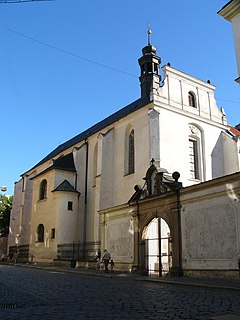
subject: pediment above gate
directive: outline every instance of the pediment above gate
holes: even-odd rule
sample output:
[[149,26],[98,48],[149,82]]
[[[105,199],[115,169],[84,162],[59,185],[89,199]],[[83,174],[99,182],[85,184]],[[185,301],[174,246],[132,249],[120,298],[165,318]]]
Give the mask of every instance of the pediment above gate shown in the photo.
[[166,169],[162,168],[158,168],[154,163],[154,159],[152,159],[150,167],[148,168],[145,176],[143,179],[145,182],[143,186],[135,185],[135,192],[129,200],[128,203],[131,204],[143,199],[154,196],[164,194],[170,192],[176,192],[182,187],[182,183],[178,181],[181,175],[177,172],[175,172],[171,175]]

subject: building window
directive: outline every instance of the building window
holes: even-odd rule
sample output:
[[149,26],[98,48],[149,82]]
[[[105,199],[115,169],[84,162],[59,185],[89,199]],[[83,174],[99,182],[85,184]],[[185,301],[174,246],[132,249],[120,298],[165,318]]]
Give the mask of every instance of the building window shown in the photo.
[[43,180],[42,180],[40,184],[39,195],[39,200],[42,200],[47,198],[47,180],[45,179]]
[[190,178],[193,179],[200,179],[199,170],[198,149],[197,142],[197,141],[193,139],[189,139],[189,151],[190,169]]
[[188,98],[189,106],[195,108],[197,107],[196,101],[196,97],[194,93],[191,91],[189,92],[188,93]]
[[98,141],[95,145],[94,149],[93,158],[93,186],[96,186],[96,182],[97,170],[98,152]]
[[43,224],[39,224],[37,228],[37,242],[44,242],[44,226]]
[[52,228],[51,231],[51,239],[55,239],[55,228]]
[[135,161],[135,155],[134,138],[134,130],[132,130],[129,135],[128,144],[128,173],[134,173]]
[[71,211],[73,210],[73,202],[72,201],[68,201],[68,210]]

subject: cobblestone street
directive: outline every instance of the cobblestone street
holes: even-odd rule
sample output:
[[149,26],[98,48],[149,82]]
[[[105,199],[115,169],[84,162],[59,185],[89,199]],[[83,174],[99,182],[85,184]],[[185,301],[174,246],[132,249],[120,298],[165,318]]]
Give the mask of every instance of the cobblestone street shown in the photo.
[[183,319],[206,320],[217,315],[231,314],[240,315],[240,291],[236,290],[217,289],[200,287],[179,286],[171,284],[139,281],[134,276],[121,274],[111,277],[84,275],[77,273],[70,273],[65,271],[37,269],[5,265],[0,265],[0,315],[1,319],[73,319],[175,319]]

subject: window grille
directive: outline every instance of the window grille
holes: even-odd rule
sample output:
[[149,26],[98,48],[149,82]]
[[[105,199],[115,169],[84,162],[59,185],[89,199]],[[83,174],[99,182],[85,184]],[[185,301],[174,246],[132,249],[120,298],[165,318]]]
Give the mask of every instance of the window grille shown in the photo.
[[193,139],[189,139],[189,152],[190,170],[190,178],[193,179],[199,179],[199,171],[198,154],[198,150],[197,141]]

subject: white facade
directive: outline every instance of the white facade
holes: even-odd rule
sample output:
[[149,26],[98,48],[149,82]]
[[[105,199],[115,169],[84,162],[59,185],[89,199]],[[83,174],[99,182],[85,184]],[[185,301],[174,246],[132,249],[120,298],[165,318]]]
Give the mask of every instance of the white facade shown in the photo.
[[[126,205],[133,192],[133,185],[144,185],[143,178],[152,158],[159,170],[166,168],[169,172],[180,171],[182,186],[188,186],[238,171],[239,167],[237,142],[229,131],[223,110],[218,109],[214,96],[215,86],[186,74],[169,66],[163,66],[164,80],[162,84],[158,71],[160,58],[156,57],[156,48],[148,44],[143,50],[143,56],[138,60],[141,67],[141,98],[120,110],[114,114],[58,147],[31,169],[22,175],[22,179],[15,185],[15,197],[12,214],[11,227],[9,239],[9,250],[15,250],[16,231],[19,235],[18,249],[29,246],[29,256],[33,256],[36,261],[50,261],[54,259],[68,259],[77,257],[81,260],[94,260],[98,251],[106,247],[111,249],[111,253],[119,266],[133,265],[136,254],[134,250],[135,226],[130,207]],[[42,181],[46,181],[46,188],[44,196],[40,198]],[[77,246],[78,252],[71,255],[66,253]]]

